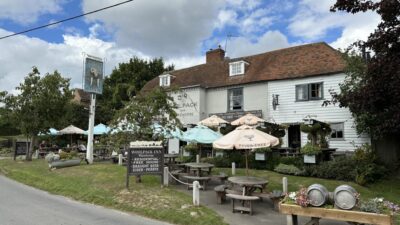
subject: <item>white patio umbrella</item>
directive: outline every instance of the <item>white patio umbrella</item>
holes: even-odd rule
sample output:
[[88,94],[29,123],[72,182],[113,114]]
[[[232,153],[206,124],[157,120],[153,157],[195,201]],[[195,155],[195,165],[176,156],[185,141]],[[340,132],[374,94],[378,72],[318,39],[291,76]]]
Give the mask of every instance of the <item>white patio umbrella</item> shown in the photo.
[[246,173],[248,176],[248,149],[255,149],[268,147],[275,146],[279,144],[279,139],[273,136],[258,130],[256,128],[246,125],[242,125],[226,135],[220,138],[213,142],[213,147],[221,149],[246,149]]
[[266,122],[265,120],[258,117],[250,113],[247,114],[231,122],[231,125],[237,126],[240,125],[256,125],[260,122]]
[[201,125],[209,127],[217,127],[224,123],[228,123],[227,121],[221,118],[216,115],[213,115],[199,122],[198,124]]
[[59,131],[58,130],[58,134],[62,135],[65,134],[70,134],[71,136],[71,146],[72,144],[72,135],[75,134],[85,134],[85,131],[79,128],[72,125],[69,126]]

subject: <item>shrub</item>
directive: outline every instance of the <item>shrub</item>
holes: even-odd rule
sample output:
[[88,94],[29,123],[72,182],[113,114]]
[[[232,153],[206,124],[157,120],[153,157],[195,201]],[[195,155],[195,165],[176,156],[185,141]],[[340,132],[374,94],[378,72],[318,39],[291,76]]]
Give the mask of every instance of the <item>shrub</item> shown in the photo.
[[280,163],[274,170],[275,171],[279,173],[287,174],[292,175],[301,175],[304,173],[300,169],[293,165],[288,165]]
[[199,153],[199,149],[197,145],[198,144],[189,144],[184,147],[185,151],[190,153],[191,155],[195,155]]
[[305,171],[305,175],[310,176],[322,178],[342,180],[348,181],[352,181],[355,180],[354,164],[354,160],[348,157],[342,156],[343,157],[338,157],[331,161],[325,162],[319,165],[309,165],[304,167]]
[[311,155],[316,155],[321,153],[321,148],[319,146],[315,145],[313,145],[309,142],[301,148],[300,151],[302,154]]
[[304,164],[304,162],[302,161],[304,161],[302,157],[288,156],[290,157],[280,157],[280,158],[279,162],[283,164],[290,165],[294,165],[299,168],[303,168]]

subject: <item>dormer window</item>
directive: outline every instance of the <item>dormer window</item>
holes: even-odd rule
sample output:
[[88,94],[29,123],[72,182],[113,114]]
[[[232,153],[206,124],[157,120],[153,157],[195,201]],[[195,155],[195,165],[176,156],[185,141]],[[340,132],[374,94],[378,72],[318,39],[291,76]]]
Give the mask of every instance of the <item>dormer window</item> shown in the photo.
[[233,62],[229,63],[229,76],[243,75],[245,72],[245,64],[249,64],[247,62],[243,61],[236,61],[238,62]]
[[169,74],[162,74],[164,75],[160,75],[159,78],[159,85],[162,87],[169,87],[171,82],[171,75]]

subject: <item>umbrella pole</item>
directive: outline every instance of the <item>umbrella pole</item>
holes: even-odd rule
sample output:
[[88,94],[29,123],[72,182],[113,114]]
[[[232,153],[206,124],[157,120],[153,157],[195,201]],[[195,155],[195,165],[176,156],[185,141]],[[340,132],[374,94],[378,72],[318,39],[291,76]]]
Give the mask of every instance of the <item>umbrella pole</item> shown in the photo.
[[246,148],[245,152],[246,156],[246,175],[249,176],[248,171],[248,151]]

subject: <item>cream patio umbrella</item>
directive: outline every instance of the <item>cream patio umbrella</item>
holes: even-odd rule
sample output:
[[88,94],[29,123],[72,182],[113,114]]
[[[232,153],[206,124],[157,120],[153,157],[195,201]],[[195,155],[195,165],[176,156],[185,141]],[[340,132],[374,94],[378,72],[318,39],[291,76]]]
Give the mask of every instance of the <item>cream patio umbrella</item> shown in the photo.
[[69,126],[59,131],[58,130],[58,134],[62,135],[65,134],[70,134],[71,146],[72,144],[72,135],[75,134],[84,134],[86,135],[85,131],[79,128],[72,125]]
[[220,138],[213,142],[213,147],[221,149],[242,149],[246,150],[246,173],[248,176],[248,150],[251,149],[263,148],[268,147],[275,146],[279,144],[279,139],[273,136],[258,130],[256,128],[246,125],[242,125],[226,135]]
[[242,125],[256,125],[260,122],[266,122],[265,120],[258,117],[250,113],[247,114],[231,122],[231,125],[237,126]]
[[201,125],[209,127],[219,127],[220,125],[225,123],[227,124],[229,123],[225,120],[221,118],[216,115],[213,115],[199,122],[198,124]]

